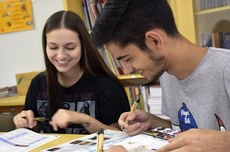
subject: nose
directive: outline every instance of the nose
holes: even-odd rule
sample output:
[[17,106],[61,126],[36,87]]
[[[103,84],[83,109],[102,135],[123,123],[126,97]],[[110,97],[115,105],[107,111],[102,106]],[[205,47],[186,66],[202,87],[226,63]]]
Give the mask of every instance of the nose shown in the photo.
[[58,59],[62,59],[67,57],[67,54],[64,49],[59,49],[57,53],[57,57]]
[[122,65],[124,74],[129,74],[134,72],[134,69],[130,64],[126,63],[125,64],[124,62],[120,64]]

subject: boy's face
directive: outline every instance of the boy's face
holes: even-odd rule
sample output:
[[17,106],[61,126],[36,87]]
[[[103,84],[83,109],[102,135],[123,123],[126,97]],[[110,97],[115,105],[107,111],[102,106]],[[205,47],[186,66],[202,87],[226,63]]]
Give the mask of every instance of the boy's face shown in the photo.
[[159,58],[155,58],[154,55],[154,51],[149,49],[149,50],[142,51],[140,48],[133,44],[130,44],[124,48],[119,47],[119,46],[114,43],[108,43],[106,46],[111,53],[114,58],[120,61],[121,64],[123,68],[123,70],[125,74],[129,74],[133,72],[136,73],[138,73],[145,77],[149,80],[154,81],[158,79],[163,73],[165,71],[164,66],[164,61],[165,63],[164,57]]

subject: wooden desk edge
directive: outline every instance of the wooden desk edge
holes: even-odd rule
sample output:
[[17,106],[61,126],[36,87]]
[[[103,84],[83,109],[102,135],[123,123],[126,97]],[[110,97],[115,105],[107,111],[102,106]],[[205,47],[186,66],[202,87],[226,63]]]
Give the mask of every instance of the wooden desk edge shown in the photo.
[[0,98],[0,107],[3,106],[24,106],[25,102],[25,96],[24,95],[20,95],[18,96],[14,96],[2,98]]

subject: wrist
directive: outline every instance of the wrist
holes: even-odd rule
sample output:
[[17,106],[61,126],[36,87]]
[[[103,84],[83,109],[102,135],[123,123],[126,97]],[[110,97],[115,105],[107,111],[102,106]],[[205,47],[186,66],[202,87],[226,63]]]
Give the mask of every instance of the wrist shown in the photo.
[[85,128],[86,128],[90,127],[91,123],[90,119],[92,118],[88,115],[82,113],[80,124]]

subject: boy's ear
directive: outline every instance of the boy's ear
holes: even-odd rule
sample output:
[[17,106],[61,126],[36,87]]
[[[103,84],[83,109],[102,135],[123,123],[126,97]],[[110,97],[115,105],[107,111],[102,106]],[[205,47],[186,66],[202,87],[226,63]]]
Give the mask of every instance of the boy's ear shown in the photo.
[[164,43],[162,36],[156,31],[154,30],[150,30],[152,31],[149,31],[145,33],[145,42],[148,48],[153,48],[155,50],[161,49],[163,47]]

